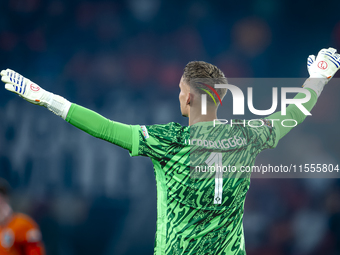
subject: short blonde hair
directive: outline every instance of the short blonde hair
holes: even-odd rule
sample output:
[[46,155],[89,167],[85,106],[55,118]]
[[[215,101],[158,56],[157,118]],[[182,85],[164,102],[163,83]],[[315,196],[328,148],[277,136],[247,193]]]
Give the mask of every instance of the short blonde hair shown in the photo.
[[[214,65],[203,61],[192,61],[187,64],[184,69],[183,78],[186,83],[197,92],[201,94],[206,93],[201,88],[211,91],[211,93],[214,97],[215,101],[219,103],[219,101],[217,97],[213,91],[209,88],[202,83],[204,83],[214,88],[214,84],[228,84],[227,79],[222,71]],[[215,89],[221,100],[225,95],[228,89],[222,88],[217,88]],[[213,99],[211,97],[207,97],[208,102],[213,102]]]

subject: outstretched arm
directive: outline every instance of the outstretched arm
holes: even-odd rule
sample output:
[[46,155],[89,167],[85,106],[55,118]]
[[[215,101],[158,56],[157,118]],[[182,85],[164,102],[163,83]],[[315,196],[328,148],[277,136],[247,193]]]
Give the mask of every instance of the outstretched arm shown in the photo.
[[112,121],[90,110],[72,103],[62,97],[49,92],[45,90],[38,85],[12,70],[8,69],[1,71],[2,81],[6,83],[5,88],[10,91],[15,93],[29,102],[37,105],[44,106],[57,115],[61,117],[71,124],[93,136],[111,142],[132,152],[132,126],[127,125]]
[[66,119],[67,122],[93,136],[107,141],[129,150],[132,153],[132,126],[112,121],[102,116],[95,112],[88,109],[75,104],[72,104],[68,112]]
[[[311,93],[311,97],[309,101],[303,104],[302,105],[310,112],[316,103],[317,99],[320,95],[324,87],[340,68],[340,55],[336,53],[336,49],[330,48],[328,49],[322,49],[319,53],[315,59],[314,55],[309,55],[307,62],[308,71],[310,75],[310,78],[306,80],[303,86],[306,89]],[[292,104],[287,107],[286,111],[286,115],[281,115],[281,112],[277,112],[266,118],[271,119],[280,121],[280,122],[286,119],[291,119],[295,120],[298,124],[302,123],[306,116],[296,105]],[[293,127],[286,127],[282,125],[275,125],[279,130],[280,135],[279,137],[280,139],[286,135]],[[293,99],[303,99],[306,95],[302,93],[298,93]],[[287,126],[294,126],[293,124],[288,124],[287,120]]]

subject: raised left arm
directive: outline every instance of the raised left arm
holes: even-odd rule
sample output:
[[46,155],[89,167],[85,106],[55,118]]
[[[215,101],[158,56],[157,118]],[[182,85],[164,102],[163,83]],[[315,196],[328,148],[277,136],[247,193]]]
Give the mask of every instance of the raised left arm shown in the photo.
[[[307,66],[310,76],[305,82],[303,86],[306,89],[311,93],[311,97],[309,101],[303,104],[302,105],[310,112],[316,103],[324,87],[340,68],[340,54],[336,54],[337,50],[332,48],[322,49],[318,54],[316,58],[313,54],[309,56],[307,62]],[[273,114],[267,117],[266,119],[271,119],[281,121],[288,119],[296,120],[297,124],[302,123],[306,116],[296,105],[292,104],[287,107],[286,111],[286,115],[281,115],[281,111]],[[279,130],[280,135],[279,139],[283,138],[294,127],[286,127],[282,125],[275,125]],[[303,93],[298,93],[293,99],[303,99],[306,95]],[[290,126],[289,121],[286,126]]]

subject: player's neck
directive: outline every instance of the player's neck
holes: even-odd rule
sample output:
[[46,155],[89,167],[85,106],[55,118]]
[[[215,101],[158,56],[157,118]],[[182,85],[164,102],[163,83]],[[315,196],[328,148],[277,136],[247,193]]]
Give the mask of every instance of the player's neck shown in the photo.
[[194,111],[189,114],[189,126],[193,125],[200,122],[205,122],[212,121],[216,119],[217,119],[217,109],[215,110],[208,111],[206,115],[202,115],[200,111],[198,112],[194,112]]

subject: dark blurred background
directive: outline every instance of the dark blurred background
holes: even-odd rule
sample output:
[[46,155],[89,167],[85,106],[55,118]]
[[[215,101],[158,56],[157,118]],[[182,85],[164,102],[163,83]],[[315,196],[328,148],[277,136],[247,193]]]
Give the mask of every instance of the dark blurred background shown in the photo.
[[[158,124],[173,121],[186,125],[188,120],[180,116],[178,98],[180,77],[187,62],[194,60],[208,61],[220,67],[228,77],[300,77],[307,77],[306,60],[309,54],[316,54],[322,48],[331,46],[340,49],[340,1],[247,0],[229,1],[130,0],[126,1],[34,0],[0,1],[0,69],[14,69],[49,91],[63,96],[71,101],[96,111],[113,120],[129,124]],[[0,177],[6,178],[14,188],[12,203],[15,210],[30,214],[40,225],[48,255],[108,254],[152,254],[156,224],[156,188],[151,161],[146,158],[130,158],[127,151],[83,133],[43,108],[32,105],[2,89],[0,95]],[[340,254],[340,179],[306,179],[253,179],[246,201],[244,223],[247,253],[251,255],[270,255],[292,254],[297,255]],[[288,164],[292,162],[300,164],[315,163],[340,164],[340,150],[338,133],[340,104],[340,81],[333,80],[325,89],[310,117],[281,141],[276,149],[261,153],[256,163]],[[271,103],[271,87],[256,87],[255,102]]]

